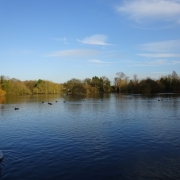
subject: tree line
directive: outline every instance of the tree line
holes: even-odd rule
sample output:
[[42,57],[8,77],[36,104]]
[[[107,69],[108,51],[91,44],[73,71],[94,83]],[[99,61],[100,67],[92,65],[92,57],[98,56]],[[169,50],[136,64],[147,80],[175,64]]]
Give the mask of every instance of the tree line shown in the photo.
[[171,74],[164,76],[163,76],[156,80],[154,80],[149,77],[145,79],[139,80],[136,74],[133,77],[133,79],[129,80],[129,77],[127,76],[122,72],[120,72],[116,73],[116,77],[114,79],[114,83],[112,91],[115,92],[131,93],[136,94],[142,94],[161,93],[180,93],[180,77],[174,70]]
[[[9,77],[1,76],[0,77],[0,89],[1,89],[3,93],[14,95],[31,94],[54,94],[61,93],[62,91],[62,85],[57,83],[52,82],[47,80],[40,80],[42,79],[36,80],[31,80],[21,81],[17,79],[14,78],[10,79]],[[0,95],[2,95],[1,90],[0,93],[1,93]]]
[[138,76],[135,74],[131,80],[125,73],[121,72],[117,72],[112,85],[109,79],[105,76],[99,77],[95,76],[91,78],[87,78],[83,80],[73,78],[62,84],[55,83],[51,81],[45,80],[33,80],[21,81],[14,78],[10,79],[10,78],[4,76],[0,76],[0,95],[11,94],[61,94],[78,95],[94,93],[125,93],[140,94],[163,93],[180,93],[180,78],[177,73],[173,70],[172,74],[165,76],[160,77],[158,80],[154,80],[149,77],[145,79],[138,79]]

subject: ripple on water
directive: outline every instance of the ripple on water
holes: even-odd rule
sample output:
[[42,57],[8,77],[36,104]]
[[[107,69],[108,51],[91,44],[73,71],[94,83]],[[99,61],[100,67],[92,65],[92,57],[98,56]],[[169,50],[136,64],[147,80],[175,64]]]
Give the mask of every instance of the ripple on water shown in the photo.
[[48,102],[52,102],[59,101],[50,106],[46,103],[43,103],[32,100],[25,103],[19,104],[19,111],[14,110],[16,104],[4,105],[0,115],[0,132],[1,148],[4,154],[4,158],[0,165],[0,178],[5,179],[35,179],[173,179],[177,179],[180,175],[180,158],[179,154],[180,150],[179,132],[180,124],[179,118],[180,114],[179,97],[172,101],[171,97],[163,98],[163,101],[158,101],[159,97],[147,98],[140,96],[129,97],[112,95],[109,99],[87,99],[84,101],[75,99],[70,101],[66,100],[63,104],[64,99],[55,99]]

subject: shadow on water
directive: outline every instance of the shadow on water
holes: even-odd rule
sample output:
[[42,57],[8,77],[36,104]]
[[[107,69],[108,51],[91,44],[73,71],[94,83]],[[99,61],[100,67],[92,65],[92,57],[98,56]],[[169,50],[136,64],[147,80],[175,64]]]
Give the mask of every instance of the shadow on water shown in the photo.
[[0,163],[0,180],[2,177],[2,172],[1,165],[1,161]]
[[44,101],[45,102],[49,102],[54,101],[60,98],[62,96],[59,94],[46,94],[44,95],[9,95],[1,97],[0,98],[0,104],[18,104],[30,102],[40,102]]
[[89,99],[94,100],[100,100],[109,99],[111,96],[111,94],[88,94],[86,95],[80,95],[82,96],[76,95],[66,95],[62,97],[66,100],[65,101],[73,102],[76,101],[80,101],[91,100]]
[[0,180],[2,177],[2,169],[3,163],[3,159],[4,158],[0,159]]
[[110,98],[111,94],[88,94],[83,96],[77,95],[69,95],[51,94],[45,94],[43,95],[40,94],[36,95],[11,95],[1,96],[0,99],[0,104],[14,104],[30,102],[53,102],[59,99],[60,98],[62,98],[67,101],[79,101],[87,99],[106,99]]

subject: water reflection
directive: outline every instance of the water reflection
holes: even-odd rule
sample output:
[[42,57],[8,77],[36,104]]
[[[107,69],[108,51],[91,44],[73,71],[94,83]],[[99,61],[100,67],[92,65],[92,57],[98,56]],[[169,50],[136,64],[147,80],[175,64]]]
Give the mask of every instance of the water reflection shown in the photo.
[[41,101],[48,102],[53,102],[60,98],[62,96],[58,94],[49,95],[47,94],[45,95],[21,95],[17,96],[13,95],[9,95],[1,97],[0,98],[0,104],[18,104],[22,103],[35,102],[43,102]]
[[[0,165],[0,179],[21,179],[22,176],[26,179],[173,179],[177,179],[180,175],[179,162],[180,143],[179,139],[180,133],[180,123],[179,119],[180,115],[179,96],[159,94],[150,96],[113,94],[101,96],[73,96],[45,95],[27,96],[7,97],[0,106],[0,148],[3,152],[4,156],[4,160]],[[18,112],[13,109],[16,105],[20,107]],[[53,105],[48,105],[49,101]]]

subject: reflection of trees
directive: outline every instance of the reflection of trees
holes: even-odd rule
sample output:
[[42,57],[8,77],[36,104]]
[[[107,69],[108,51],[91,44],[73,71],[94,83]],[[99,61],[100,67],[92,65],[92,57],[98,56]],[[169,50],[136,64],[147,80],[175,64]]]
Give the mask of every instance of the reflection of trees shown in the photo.
[[29,102],[37,102],[41,103],[42,101],[47,102],[52,102],[60,98],[61,96],[57,94],[51,94],[53,95],[49,94],[50,95],[43,94],[45,95],[41,94],[43,95],[16,95],[18,96],[12,95],[8,95],[1,97],[0,98],[0,104],[19,104]]

